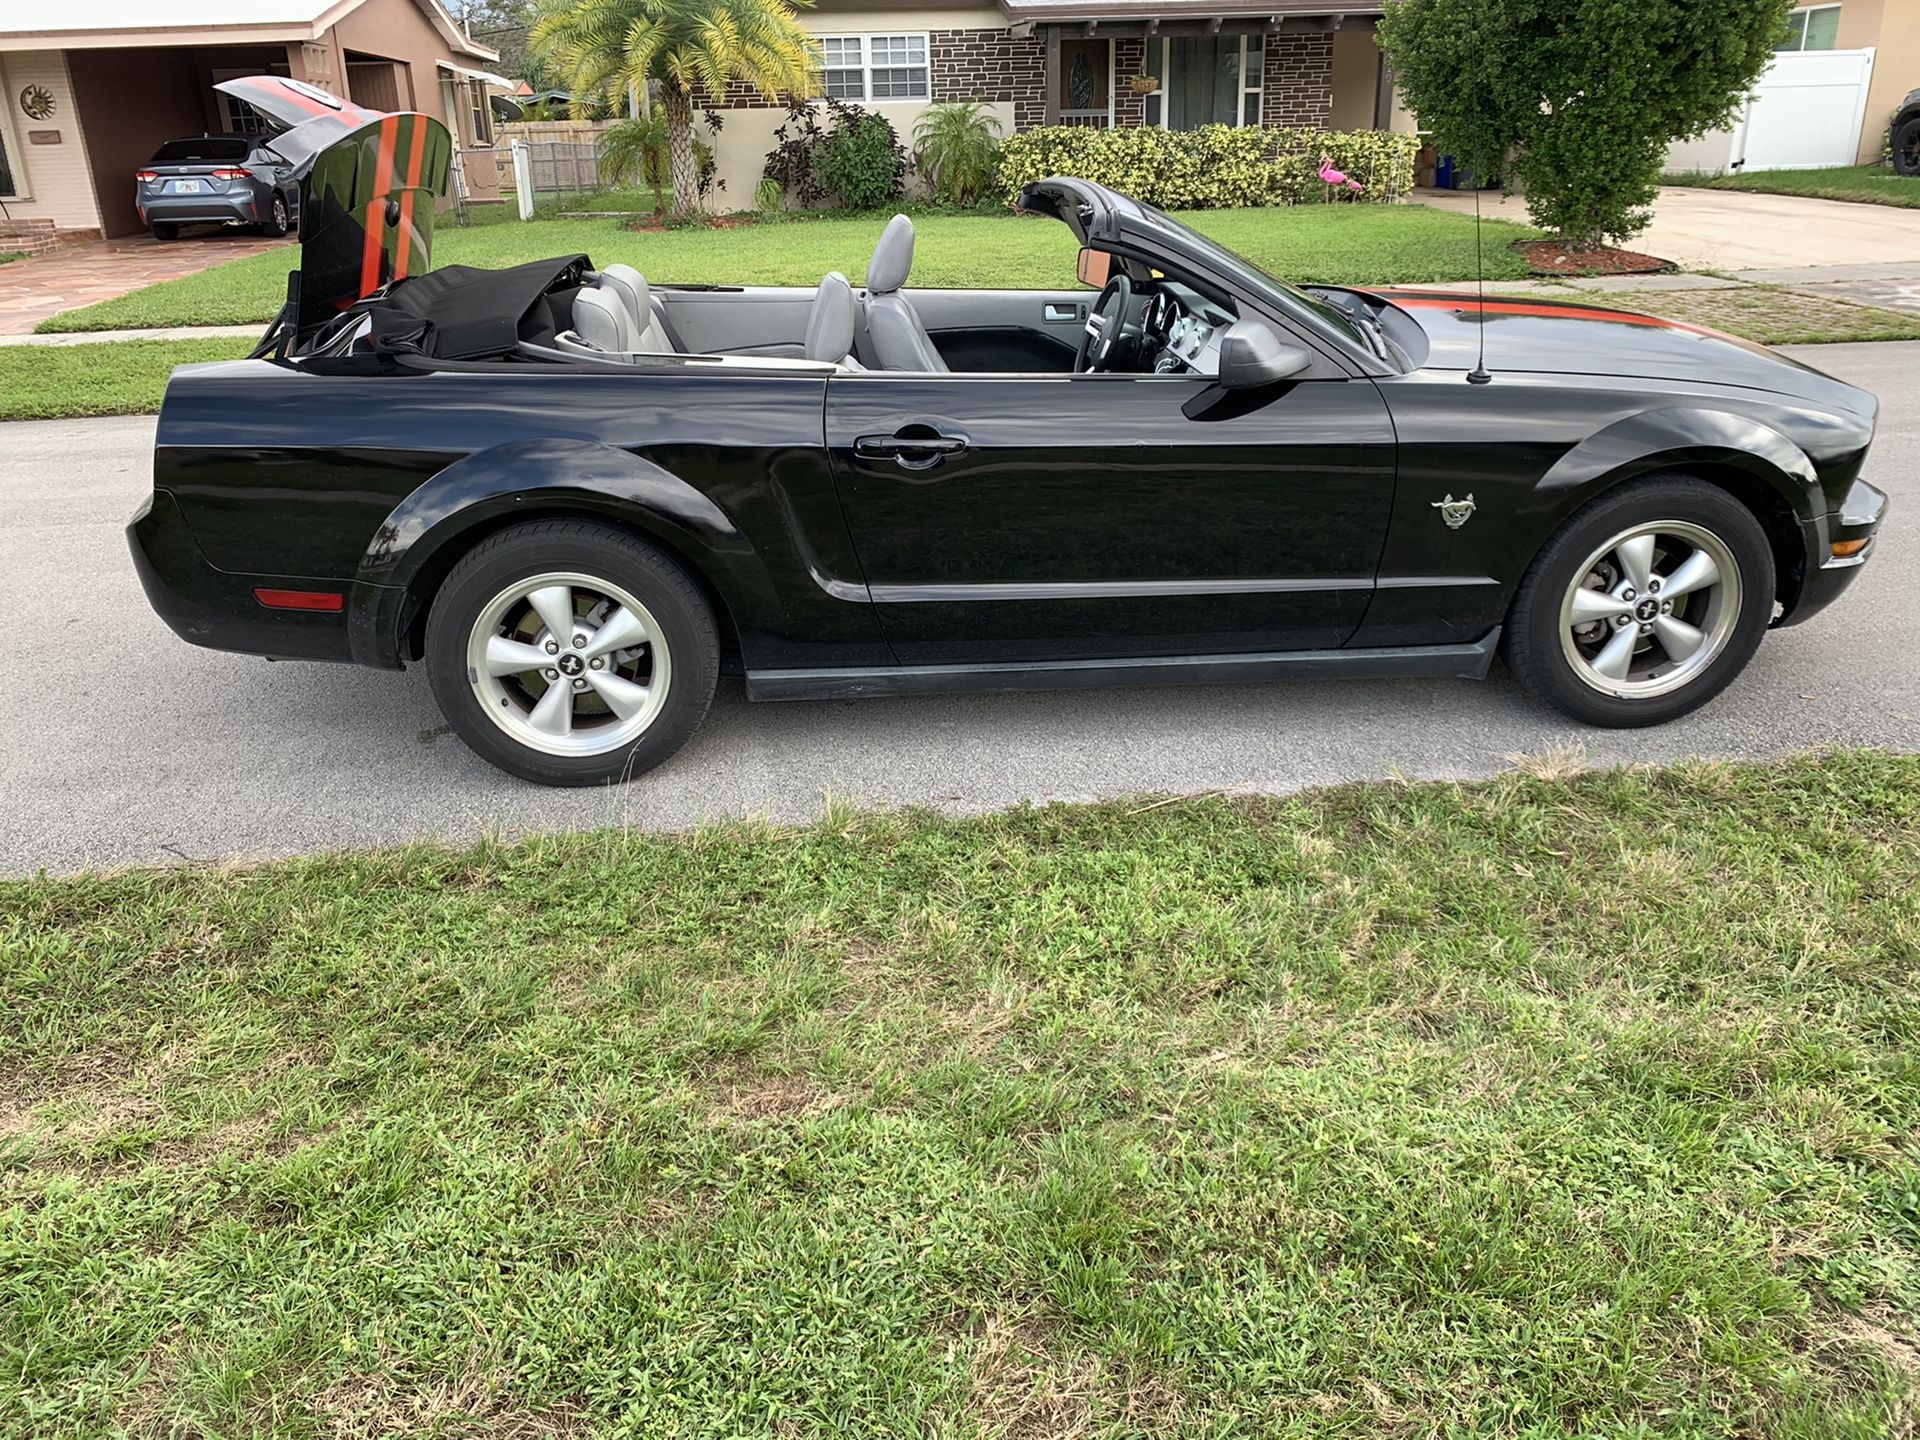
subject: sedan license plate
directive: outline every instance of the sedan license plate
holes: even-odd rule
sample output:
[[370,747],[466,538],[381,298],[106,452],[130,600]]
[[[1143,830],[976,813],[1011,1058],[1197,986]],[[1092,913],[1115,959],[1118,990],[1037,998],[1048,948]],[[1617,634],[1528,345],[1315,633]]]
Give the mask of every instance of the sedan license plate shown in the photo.
[[176,194],[198,194],[201,188],[200,183],[197,179],[182,179],[174,181],[173,189]]

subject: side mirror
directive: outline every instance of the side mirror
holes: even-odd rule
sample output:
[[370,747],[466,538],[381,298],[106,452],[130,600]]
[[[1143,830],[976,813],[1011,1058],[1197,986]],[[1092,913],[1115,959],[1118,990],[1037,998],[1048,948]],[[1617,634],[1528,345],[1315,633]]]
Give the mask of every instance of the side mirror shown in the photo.
[[1097,289],[1103,289],[1107,283],[1112,269],[1112,258],[1111,253],[1084,247],[1079,251],[1076,270],[1077,278],[1084,284]]
[[1257,320],[1239,320],[1229,326],[1222,336],[1219,347],[1218,384],[1229,389],[1255,388],[1291,379],[1309,368],[1312,362],[1311,354],[1302,347],[1285,342],[1266,324]]

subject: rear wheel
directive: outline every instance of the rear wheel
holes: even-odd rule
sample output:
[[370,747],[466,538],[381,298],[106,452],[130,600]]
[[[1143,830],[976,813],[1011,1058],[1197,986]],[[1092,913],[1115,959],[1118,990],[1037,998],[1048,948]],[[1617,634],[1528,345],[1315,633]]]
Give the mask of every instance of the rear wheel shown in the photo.
[[1705,704],[1733,681],[1751,658],[1764,635],[1774,604],[1774,563],[1767,535],[1751,511],[1725,492],[1700,480],[1668,476],[1629,484],[1582,509],[1540,552],[1516,594],[1505,639],[1507,664],[1526,689],[1574,718],[1603,727],[1640,727],[1671,721]]
[[1897,125],[1892,140],[1892,164],[1897,173],[1906,176],[1920,175],[1920,115],[1905,120]]
[[276,192],[273,198],[269,215],[261,227],[266,234],[277,237],[287,235],[289,228],[289,212],[286,198],[283,194]]
[[426,656],[431,684],[445,718],[477,754],[512,774],[548,785],[585,785],[629,779],[664,762],[690,737],[710,703],[719,669],[715,618],[694,582],[669,558],[626,533],[588,522],[552,521],[514,527],[483,542],[457,564],[434,601],[427,628]]
[[155,222],[149,227],[152,234],[158,241],[168,242],[178,239],[180,226],[175,223]]

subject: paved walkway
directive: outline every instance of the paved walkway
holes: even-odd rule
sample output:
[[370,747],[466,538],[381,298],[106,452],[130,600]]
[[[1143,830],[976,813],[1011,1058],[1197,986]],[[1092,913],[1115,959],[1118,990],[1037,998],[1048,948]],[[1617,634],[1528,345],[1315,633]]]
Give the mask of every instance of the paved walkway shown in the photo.
[[114,298],[159,281],[183,277],[231,260],[295,242],[290,239],[270,239],[248,231],[193,231],[176,242],[161,243],[146,235],[60,248],[44,255],[0,265],[0,335],[29,334],[40,320],[70,309]]
[[[1741,271],[1812,267],[1903,265],[1920,276],[1920,210],[1796,197],[1664,186],[1658,193],[1652,225],[1628,247],[1668,259],[1687,269]],[[1481,192],[1482,215],[1527,223],[1524,198]],[[1475,210],[1472,192],[1420,190],[1414,198],[1435,207],[1470,214]]]
[[259,338],[266,332],[266,322],[225,326],[166,327],[143,329],[123,329],[45,334],[0,334],[0,347],[60,347],[137,340],[187,340],[207,338]]

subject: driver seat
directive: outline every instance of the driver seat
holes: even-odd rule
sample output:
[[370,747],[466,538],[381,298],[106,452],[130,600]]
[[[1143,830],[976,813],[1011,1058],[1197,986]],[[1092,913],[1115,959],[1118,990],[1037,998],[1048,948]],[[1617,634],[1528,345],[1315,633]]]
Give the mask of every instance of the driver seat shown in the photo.
[[875,365],[881,370],[948,373],[949,368],[937,351],[916,312],[901,291],[910,276],[915,242],[914,226],[908,217],[897,213],[888,223],[870,259],[863,305],[864,328]]

